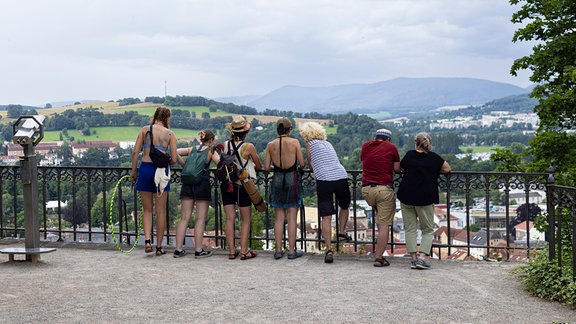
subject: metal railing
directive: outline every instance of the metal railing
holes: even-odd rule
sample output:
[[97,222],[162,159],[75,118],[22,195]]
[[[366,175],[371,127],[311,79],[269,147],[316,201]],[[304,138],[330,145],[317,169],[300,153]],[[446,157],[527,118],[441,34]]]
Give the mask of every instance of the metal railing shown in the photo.
[[[544,242],[532,227],[533,221],[527,218],[519,223],[513,200],[531,203],[540,192],[546,192],[539,202],[547,204],[546,211],[551,219],[560,214],[554,211],[570,207],[574,210],[574,188],[565,188],[553,185],[553,172],[547,173],[454,172],[440,176],[441,204],[445,205],[445,219],[438,218],[439,229],[435,233],[433,252],[440,258],[455,257],[494,258],[512,260],[520,255],[526,258]],[[129,244],[139,235],[138,196],[128,182],[119,183],[120,179],[129,174],[130,168],[104,167],[54,167],[40,166],[38,170],[38,193],[41,240],[107,242],[111,240],[110,218],[120,241]],[[0,238],[24,236],[23,219],[23,204],[20,168],[16,166],[0,166]],[[372,219],[372,211],[361,207],[361,171],[348,171],[352,200],[348,234],[354,238],[352,243],[338,244],[337,248],[345,253],[365,253],[374,251],[377,229]],[[273,210],[269,209],[262,214],[253,209],[253,216],[259,220],[262,230],[252,231],[249,244],[254,248],[270,249],[274,246],[273,221]],[[166,235],[168,244],[173,242],[176,223],[179,217],[178,210],[180,182],[180,169],[172,169],[171,174],[171,191],[169,192]],[[320,226],[312,226],[313,221],[306,217],[306,208],[301,206],[299,216],[298,246],[305,250],[319,249],[321,241]],[[214,214],[213,234],[206,235],[216,246],[225,247],[225,237],[223,231],[225,217],[222,206],[218,203],[212,203]],[[388,249],[391,254],[404,254],[403,227],[400,216],[390,228],[392,233]],[[310,171],[303,171],[302,176],[303,191],[315,201],[315,181]],[[257,183],[263,197],[268,197],[271,174],[259,171]],[[546,236],[551,243],[550,252],[552,258],[560,248],[552,238],[560,234],[560,227],[551,226]],[[220,202],[219,182],[211,174],[213,201]],[[401,176],[396,176],[396,186],[401,182]],[[52,207],[46,207],[49,201],[56,202]],[[318,216],[315,224],[321,224]],[[512,197],[519,191],[522,195]]]
[[556,260],[560,271],[562,271],[563,257],[570,257],[572,261],[572,277],[575,282],[576,280],[576,188],[557,185],[554,185],[553,168],[551,168],[548,180],[547,201],[547,225],[546,240],[549,242],[548,249],[549,260]]

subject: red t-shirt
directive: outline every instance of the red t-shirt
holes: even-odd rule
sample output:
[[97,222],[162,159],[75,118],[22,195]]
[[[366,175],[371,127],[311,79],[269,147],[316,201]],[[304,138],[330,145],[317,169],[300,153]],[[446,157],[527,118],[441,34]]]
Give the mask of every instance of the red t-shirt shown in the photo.
[[362,185],[370,184],[387,185],[393,186],[394,168],[394,162],[400,162],[400,159],[398,151],[395,145],[387,141],[379,140],[373,140],[363,143],[360,156],[362,163]]

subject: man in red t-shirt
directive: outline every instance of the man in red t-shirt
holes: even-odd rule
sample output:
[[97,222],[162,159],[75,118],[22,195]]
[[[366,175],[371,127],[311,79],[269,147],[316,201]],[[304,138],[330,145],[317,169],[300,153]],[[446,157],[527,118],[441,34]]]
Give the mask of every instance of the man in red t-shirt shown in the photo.
[[391,132],[386,129],[379,129],[376,133],[374,140],[365,142],[362,146],[360,157],[362,162],[362,194],[367,203],[372,207],[376,214],[376,223],[378,226],[378,235],[376,244],[375,259],[374,266],[379,267],[388,266],[389,262],[383,257],[389,237],[389,227],[392,223],[396,207],[396,199],[394,189],[394,172],[400,172],[400,159],[398,151],[395,145],[391,143]]

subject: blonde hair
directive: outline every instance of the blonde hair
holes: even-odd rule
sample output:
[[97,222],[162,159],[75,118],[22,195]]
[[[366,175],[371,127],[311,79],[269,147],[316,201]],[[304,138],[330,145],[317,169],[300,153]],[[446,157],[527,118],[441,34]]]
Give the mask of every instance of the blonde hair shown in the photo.
[[308,142],[314,140],[326,140],[327,136],[326,137],[326,132],[323,126],[316,122],[305,122],[300,128],[300,134],[304,140],[304,141]]
[[428,133],[422,132],[416,135],[414,139],[415,145],[426,152],[430,152],[432,149],[432,141],[431,137]]

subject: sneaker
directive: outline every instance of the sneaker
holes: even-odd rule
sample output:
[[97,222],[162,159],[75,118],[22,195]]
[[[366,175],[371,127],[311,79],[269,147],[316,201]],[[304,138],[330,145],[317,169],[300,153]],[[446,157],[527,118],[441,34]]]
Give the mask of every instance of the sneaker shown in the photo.
[[293,253],[287,253],[287,258],[290,259],[295,259],[303,256],[303,251],[299,250],[297,250]]
[[414,269],[418,269],[422,270],[426,269],[430,269],[431,267],[430,263],[424,259],[419,258],[416,260],[412,260],[411,264],[411,268]]
[[186,250],[175,250],[174,253],[173,257],[175,258],[179,258],[185,256],[187,254]]
[[208,257],[212,256],[213,252],[211,251],[207,251],[203,249],[200,252],[196,251],[195,252],[195,258],[201,258]]
[[276,251],[274,254],[274,259],[278,260],[279,259],[283,258],[284,254],[284,252],[282,251]]

